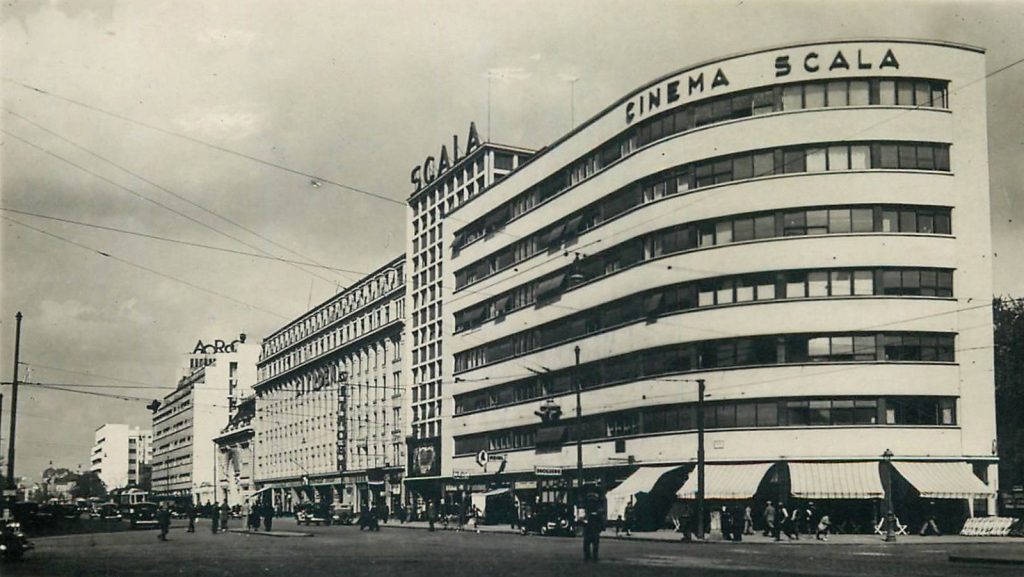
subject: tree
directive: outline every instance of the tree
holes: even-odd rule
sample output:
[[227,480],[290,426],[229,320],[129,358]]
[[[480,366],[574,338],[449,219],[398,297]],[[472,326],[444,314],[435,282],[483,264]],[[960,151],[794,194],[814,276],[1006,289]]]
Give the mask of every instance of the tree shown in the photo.
[[993,299],[995,380],[997,439],[1000,459],[999,470],[1000,492],[1009,492],[1016,486],[1024,484],[1024,299],[1008,297]]
[[82,473],[72,491],[72,496],[76,498],[86,498],[95,497],[103,499],[107,497],[107,490],[105,484],[99,476],[98,472],[94,471]]

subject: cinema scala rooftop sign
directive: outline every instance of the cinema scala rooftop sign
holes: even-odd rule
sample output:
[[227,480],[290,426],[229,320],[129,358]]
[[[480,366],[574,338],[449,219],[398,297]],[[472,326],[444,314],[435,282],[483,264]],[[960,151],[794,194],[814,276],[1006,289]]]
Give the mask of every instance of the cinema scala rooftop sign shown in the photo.
[[[900,64],[892,48],[880,47],[867,47],[847,49],[826,49],[819,47],[810,47],[802,51],[789,52],[775,56],[773,75],[777,80],[790,75],[797,69],[809,74],[823,74],[843,72],[854,70],[865,71],[890,69],[898,71]],[[624,108],[626,124],[628,125],[669,108],[682,101],[698,98],[704,94],[722,90],[731,84],[727,64],[722,66],[714,65],[701,69],[695,69],[669,78],[635,95],[627,101]]]
[[432,182],[480,146],[480,142],[475,123],[471,121],[464,151],[460,156],[458,135],[452,135],[452,152],[450,156],[446,145],[442,144],[437,160],[434,156],[427,156],[422,164],[414,167],[410,174],[410,180],[417,192]]

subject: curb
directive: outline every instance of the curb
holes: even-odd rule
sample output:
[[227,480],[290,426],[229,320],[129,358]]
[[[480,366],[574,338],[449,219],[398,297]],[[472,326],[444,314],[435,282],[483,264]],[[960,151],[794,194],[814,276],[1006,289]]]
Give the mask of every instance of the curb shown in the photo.
[[965,556],[949,556],[948,561],[955,563],[991,564],[1008,565],[1024,565],[1024,558],[1001,558],[987,557]]
[[228,529],[230,533],[268,537],[284,538],[307,537],[313,537],[314,533],[283,531],[270,532],[260,531],[262,532],[249,531],[238,529]]

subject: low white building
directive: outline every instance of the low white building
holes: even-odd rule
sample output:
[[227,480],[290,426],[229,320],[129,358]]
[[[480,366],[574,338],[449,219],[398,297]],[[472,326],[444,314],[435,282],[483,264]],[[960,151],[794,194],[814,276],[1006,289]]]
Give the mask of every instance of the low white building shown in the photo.
[[96,472],[109,490],[135,485],[141,483],[143,466],[152,461],[152,430],[142,430],[138,427],[133,428],[126,424],[117,424],[107,423],[96,429],[90,462],[90,470]]

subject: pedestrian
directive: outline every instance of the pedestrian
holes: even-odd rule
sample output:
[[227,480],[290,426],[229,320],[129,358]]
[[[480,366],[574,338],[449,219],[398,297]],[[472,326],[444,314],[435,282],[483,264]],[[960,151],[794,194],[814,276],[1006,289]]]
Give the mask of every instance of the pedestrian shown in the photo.
[[815,508],[814,502],[809,502],[806,508],[802,508],[801,522],[799,532],[809,535],[814,524],[814,520],[817,516]]
[[785,507],[784,503],[780,501],[777,508],[774,509],[773,535],[775,541],[781,541],[781,534],[788,515],[788,511]]
[[732,531],[733,527],[732,514],[724,504],[720,509],[719,516],[721,532],[724,540],[728,541],[732,541]]
[[432,533],[435,529],[436,513],[436,507],[434,501],[430,501],[427,506],[426,514],[428,523],[428,528]]
[[263,524],[265,532],[271,532],[274,517],[276,512],[272,502],[268,500],[263,508],[262,515],[263,513]]
[[816,539],[820,540],[827,541],[827,535],[830,530],[831,526],[830,518],[827,514],[823,514],[819,521],[817,525]]
[[219,516],[220,510],[217,503],[215,502],[210,509],[211,521],[212,521],[211,528],[213,534],[218,534],[220,527],[220,521]]
[[754,529],[752,515],[752,508],[748,503],[743,510],[743,522],[744,520],[743,533],[745,535],[754,535]]
[[763,513],[764,528],[763,529],[763,535],[771,537],[775,535],[775,523],[776,511],[772,501],[767,501],[767,503]]
[[930,533],[940,537],[942,534],[937,525],[935,514],[935,502],[930,500],[924,521],[919,532],[919,536],[925,536]]
[[591,560],[596,563],[599,559],[599,547],[600,535],[604,528],[605,513],[601,497],[596,490],[592,488],[587,493],[584,499],[582,520],[583,524],[583,545],[584,561]]
[[737,503],[734,507],[732,517],[732,540],[736,542],[741,542],[742,540],[745,528],[745,519],[744,515],[745,513],[742,504]]
[[799,540],[800,530],[800,524],[802,521],[802,514],[803,508],[796,504],[790,514],[790,520],[789,525],[790,533],[787,533],[787,536],[794,539]]
[[683,534],[682,541],[687,542],[692,541],[693,525],[691,512],[689,503],[684,503],[679,514],[679,519],[678,523],[679,529]]
[[197,516],[197,509],[190,500],[186,507],[186,515],[188,519],[189,523],[188,527],[187,532],[191,533],[195,533],[195,523]]
[[631,495],[629,501],[627,504],[625,510],[624,527],[626,537],[632,536],[631,532],[635,522],[635,506],[633,497]]
[[228,530],[228,522],[231,515],[231,508],[228,506],[226,498],[221,509],[221,518],[222,530],[226,533]]
[[160,532],[157,538],[162,541],[167,541],[167,535],[169,531],[170,521],[171,518],[170,511],[165,501],[159,507],[156,514],[158,525]]

